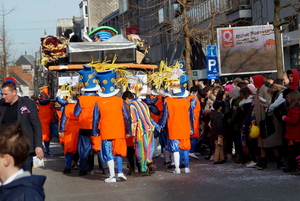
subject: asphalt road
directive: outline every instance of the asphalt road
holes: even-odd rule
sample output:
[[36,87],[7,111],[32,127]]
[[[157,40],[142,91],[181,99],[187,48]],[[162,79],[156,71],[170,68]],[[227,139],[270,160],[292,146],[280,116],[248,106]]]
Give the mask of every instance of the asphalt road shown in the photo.
[[[294,176],[277,169],[275,163],[268,163],[268,169],[262,170],[257,170],[252,168],[240,167],[236,167],[232,164],[214,165],[212,161],[206,161],[202,155],[199,160],[191,159],[190,164],[191,174],[182,173],[177,175],[173,174],[170,169],[163,165],[163,158],[159,157],[154,159],[157,166],[157,172],[151,176],[141,177],[136,177],[128,176],[127,181],[110,184],[104,183],[105,177],[96,164],[95,169],[95,174],[79,177],[78,174],[79,170],[74,170],[69,174],[66,175],[62,173],[65,166],[63,152],[61,146],[56,142],[51,142],[51,151],[53,156],[45,158],[45,167],[34,169],[32,174],[44,175],[48,177],[44,186],[47,201],[53,200],[58,201],[80,201],[85,200],[92,201],[96,200],[113,201],[190,201],[195,201],[199,200],[204,201],[233,201],[237,200],[248,201],[271,201],[300,200],[300,192],[299,188],[300,176]],[[125,173],[127,172],[126,163],[124,159],[123,168]]]

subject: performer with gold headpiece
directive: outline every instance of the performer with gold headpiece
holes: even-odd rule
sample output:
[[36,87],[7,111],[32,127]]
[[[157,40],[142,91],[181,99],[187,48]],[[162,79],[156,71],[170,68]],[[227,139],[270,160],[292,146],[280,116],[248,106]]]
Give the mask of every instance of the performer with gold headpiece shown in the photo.
[[61,109],[60,111],[61,115],[59,115],[60,120],[59,131],[59,135],[62,146],[63,144],[66,165],[64,170],[62,172],[66,174],[71,173],[71,168],[73,157],[73,155],[77,153],[78,140],[79,124],[79,118],[75,116],[74,115],[75,104],[77,99],[74,95],[76,94],[72,94],[72,85],[68,84],[64,84],[67,85],[62,88],[66,88],[67,94],[63,97],[60,96],[60,90],[57,94],[56,98],[57,102],[61,105]]
[[170,151],[173,152],[173,156],[175,165],[175,169],[174,174],[180,174],[181,172],[179,167],[180,165],[180,154],[184,161],[185,173],[190,173],[189,164],[189,151],[191,147],[190,141],[190,137],[193,133],[193,108],[195,104],[195,100],[193,98],[191,102],[186,98],[188,95],[188,91],[186,90],[187,84],[189,77],[180,69],[178,65],[176,65],[170,68],[165,68],[165,89],[168,89],[169,97],[164,98],[164,109],[162,118],[160,121],[160,125],[163,129],[167,123],[168,135],[170,147]]

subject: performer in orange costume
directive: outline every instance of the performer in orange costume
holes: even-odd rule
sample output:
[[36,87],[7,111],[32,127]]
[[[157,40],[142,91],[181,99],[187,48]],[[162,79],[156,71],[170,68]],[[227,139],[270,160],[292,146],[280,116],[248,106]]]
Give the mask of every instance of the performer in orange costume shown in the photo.
[[180,92],[171,89],[170,97],[165,98],[164,103],[164,110],[162,119],[160,121],[160,125],[162,129],[167,123],[168,131],[169,143],[171,151],[173,154],[175,165],[175,169],[174,174],[181,174],[179,167],[180,163],[180,152],[182,152],[185,168],[185,173],[190,173],[189,164],[189,151],[191,147],[190,141],[190,137],[193,132],[193,114],[191,105],[195,104],[193,99],[191,104],[186,98],[188,95],[188,91],[186,91],[185,87],[187,84],[189,77],[183,73],[180,77]]
[[79,122],[79,118],[74,116],[75,103],[76,102],[71,99],[67,100],[63,100],[58,96],[57,95],[56,99],[58,103],[62,106],[59,117],[59,123],[60,121],[59,130],[59,134],[61,141],[63,144],[65,158],[66,166],[63,172],[64,173],[71,173],[71,168],[73,156],[77,151],[78,142]]
[[51,124],[54,120],[54,106],[52,102],[50,102],[50,98],[49,91],[47,86],[45,86],[40,88],[41,92],[39,96],[38,105],[39,110],[38,111],[38,115],[41,123],[42,129],[42,140],[44,143],[45,148],[46,150],[46,154],[49,155],[50,155],[50,147],[51,133],[50,128]]
[[194,120],[193,125],[194,131],[192,136],[191,134],[191,148],[189,154],[189,156],[193,158],[197,159],[199,158],[195,155],[194,151],[199,138],[200,138],[200,119],[201,105],[199,100],[197,96],[198,92],[198,88],[195,86],[194,86],[190,88],[190,95],[186,98],[190,101],[193,99],[195,99],[196,103],[193,113],[194,113]]
[[95,105],[94,114],[93,133],[96,133],[100,131],[102,142],[102,156],[104,161],[106,161],[109,169],[110,177],[105,179],[105,183],[112,183],[116,182],[115,172],[114,167],[114,157],[115,155],[118,173],[117,178],[122,181],[128,180],[123,173],[122,166],[123,157],[125,157],[127,150],[125,138],[125,124],[124,115],[126,115],[126,107],[120,97],[115,96],[119,91],[119,89],[115,89],[115,70],[107,70],[109,71],[97,72],[96,77],[99,81],[102,90],[99,94],[100,98],[97,100],[97,104]]
[[[100,87],[97,83],[95,77],[96,71],[92,70],[92,68],[88,66],[84,66],[84,69],[79,71],[80,77],[85,87],[81,90],[85,93],[79,97],[74,110],[74,116],[79,117],[79,131],[78,148],[78,152],[80,159],[79,172],[79,176],[87,175],[88,170],[93,174],[94,156],[93,151],[97,151],[101,149],[100,145],[101,139],[98,133],[94,133],[92,127],[93,129],[93,121],[94,117],[93,114],[94,108],[99,99],[101,99],[97,93]],[[104,163],[102,163],[103,174],[105,172],[104,169],[106,168]],[[98,153],[98,158],[101,164],[100,150]]]

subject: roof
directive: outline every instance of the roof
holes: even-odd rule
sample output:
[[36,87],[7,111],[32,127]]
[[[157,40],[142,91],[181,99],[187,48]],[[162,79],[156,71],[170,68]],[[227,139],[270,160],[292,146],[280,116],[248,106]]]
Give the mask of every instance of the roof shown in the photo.
[[18,60],[17,60],[15,64],[16,66],[29,65],[34,66],[35,62],[35,58],[31,55],[21,55]]
[[9,73],[9,76],[15,78],[17,82],[18,86],[19,85],[29,86],[23,79],[16,74],[14,73]]

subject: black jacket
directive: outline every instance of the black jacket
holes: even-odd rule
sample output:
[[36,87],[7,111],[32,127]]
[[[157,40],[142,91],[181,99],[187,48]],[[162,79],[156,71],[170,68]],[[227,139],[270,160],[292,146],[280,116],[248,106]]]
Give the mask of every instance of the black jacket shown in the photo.
[[224,131],[223,122],[223,117],[222,113],[214,110],[210,112],[212,113],[210,115],[211,123],[211,131],[212,137],[215,141],[216,140],[218,139],[218,135],[222,135],[223,137],[223,129]]
[[41,201],[45,200],[45,195],[43,186],[45,182],[46,178],[45,176],[37,175],[30,175],[30,173],[23,172],[25,173],[23,174],[20,179],[19,177],[10,183],[6,185],[0,186],[0,201],[9,201],[7,200],[16,201]]
[[[35,147],[42,147],[43,149],[42,140],[42,131],[40,121],[38,115],[38,110],[35,102],[32,100],[28,98],[19,97],[18,100],[17,120],[21,123],[21,126],[23,130],[27,133],[30,141],[30,153],[34,152]],[[7,103],[2,103],[0,107],[0,124],[1,124],[4,117],[2,116],[5,114],[6,106],[7,108]],[[22,112],[20,108],[26,109],[28,110]]]

